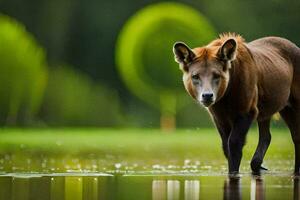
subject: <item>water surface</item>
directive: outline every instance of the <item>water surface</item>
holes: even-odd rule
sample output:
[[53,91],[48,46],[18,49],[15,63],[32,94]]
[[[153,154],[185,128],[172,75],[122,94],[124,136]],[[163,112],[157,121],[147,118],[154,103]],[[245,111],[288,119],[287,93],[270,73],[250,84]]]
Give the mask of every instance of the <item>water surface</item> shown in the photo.
[[99,129],[101,130],[3,130],[0,134],[0,200],[138,200],[173,200],[180,199],[184,200],[247,199],[299,199],[299,180],[291,175],[293,170],[293,148],[288,131],[276,130],[272,137],[272,142],[265,158],[263,165],[270,169],[261,176],[251,176],[250,162],[256,147],[258,136],[256,130],[251,130],[243,154],[240,177],[227,177],[227,162],[222,152],[219,135],[212,129],[204,129],[192,131],[179,130],[171,134],[167,134],[151,130],[130,130],[124,131]]
[[222,199],[254,199],[258,200],[263,199],[299,199],[300,186],[299,179],[288,175],[281,175],[267,174],[260,176],[255,176],[248,174],[243,174],[238,177],[229,177],[226,175],[209,176],[192,174],[160,174],[156,175],[146,174],[114,174],[86,173],[67,173],[45,174],[19,174],[18,173],[1,175],[0,180],[0,200],[145,200],[149,199],[154,200],[177,200]]

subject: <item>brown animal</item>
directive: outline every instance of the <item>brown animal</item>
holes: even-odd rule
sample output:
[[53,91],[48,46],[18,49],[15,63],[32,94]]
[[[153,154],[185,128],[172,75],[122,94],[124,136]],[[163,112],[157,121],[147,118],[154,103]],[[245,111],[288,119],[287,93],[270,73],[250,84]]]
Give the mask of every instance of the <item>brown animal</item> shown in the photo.
[[278,111],[287,124],[290,129],[295,148],[295,173],[299,175],[300,169],[300,49],[294,44],[286,39],[278,37],[267,37],[255,40],[247,44],[242,37],[236,34],[222,34],[218,39],[217,39],[208,44],[207,46],[191,49],[185,44],[179,41],[175,44],[173,49],[176,61],[180,64],[180,68],[183,72],[183,80],[185,88],[190,95],[208,109],[222,139],[223,152],[228,160],[229,173],[238,173],[242,154],[242,150],[248,130],[254,120],[258,121],[259,133],[259,140],[257,148],[251,162],[251,167],[254,172],[259,172],[266,152],[271,140],[270,129],[269,131],[271,116]]

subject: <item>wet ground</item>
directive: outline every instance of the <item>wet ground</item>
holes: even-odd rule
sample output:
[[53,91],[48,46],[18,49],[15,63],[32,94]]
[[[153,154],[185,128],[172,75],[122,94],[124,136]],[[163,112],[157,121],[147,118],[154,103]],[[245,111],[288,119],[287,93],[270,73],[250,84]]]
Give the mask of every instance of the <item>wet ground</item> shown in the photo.
[[261,176],[254,176],[247,174],[243,174],[238,177],[229,177],[225,175],[205,176],[194,174],[162,174],[158,175],[142,174],[113,175],[109,174],[85,173],[72,173],[42,174],[25,174],[9,174],[1,175],[0,180],[0,199],[3,200],[98,200],[165,200],[197,200],[201,199],[205,200],[220,199],[252,199],[250,200],[275,199],[281,200],[286,199],[300,199],[300,188],[299,179],[291,176],[287,174],[283,175],[265,174]]
[[148,200],[183,200],[252,199],[279,199],[300,199],[300,182],[298,177],[293,177],[293,146],[288,132],[284,130],[275,130],[272,139],[272,143],[265,157],[264,166],[270,169],[259,176],[251,176],[250,161],[257,144],[257,133],[254,129],[250,131],[242,162],[240,176],[228,178],[227,173],[227,162],[221,150],[220,138],[213,129],[189,131],[183,130],[170,134],[149,130],[129,130],[125,131],[107,130],[49,130],[3,130],[0,134],[0,200]]

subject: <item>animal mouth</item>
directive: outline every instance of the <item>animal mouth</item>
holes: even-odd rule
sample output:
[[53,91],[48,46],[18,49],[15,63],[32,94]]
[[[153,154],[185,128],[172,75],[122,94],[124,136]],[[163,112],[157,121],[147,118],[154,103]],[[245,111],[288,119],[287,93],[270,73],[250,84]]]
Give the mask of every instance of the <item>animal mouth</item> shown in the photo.
[[204,105],[206,107],[208,107],[213,104],[214,101],[212,100],[204,100],[206,101],[202,100],[201,102],[203,106]]

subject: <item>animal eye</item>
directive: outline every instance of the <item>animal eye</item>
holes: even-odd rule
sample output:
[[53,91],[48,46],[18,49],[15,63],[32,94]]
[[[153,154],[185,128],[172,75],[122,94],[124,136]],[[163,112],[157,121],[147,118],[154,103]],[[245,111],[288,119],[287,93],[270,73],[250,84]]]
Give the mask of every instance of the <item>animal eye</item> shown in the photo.
[[202,82],[199,76],[199,74],[196,74],[191,76],[192,80],[192,82],[194,85],[198,85],[202,86]]
[[199,78],[198,74],[193,75],[191,76],[193,80],[199,80]]
[[219,80],[220,79],[220,75],[218,74],[213,74],[213,79],[215,80]]

